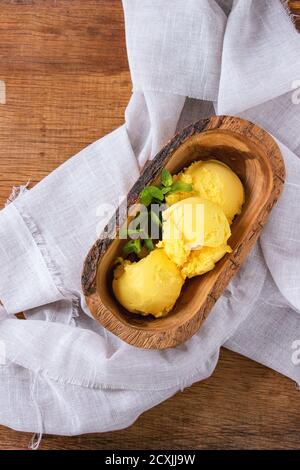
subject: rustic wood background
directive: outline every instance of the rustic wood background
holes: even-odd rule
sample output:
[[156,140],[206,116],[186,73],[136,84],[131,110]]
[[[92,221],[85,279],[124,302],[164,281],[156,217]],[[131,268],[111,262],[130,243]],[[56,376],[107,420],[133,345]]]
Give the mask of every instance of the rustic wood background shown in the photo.
[[[0,106],[0,205],[4,203],[12,187],[30,180],[33,185],[70,156],[91,142],[111,131],[123,122],[124,110],[132,91],[126,55],[123,18],[120,0],[0,0],[0,79],[6,83],[7,103]],[[97,434],[74,437],[44,436],[40,449],[224,449],[251,448],[268,449],[275,448],[288,449],[299,448],[300,395],[291,381],[269,369],[223,349],[216,371],[211,378],[195,385],[141,416],[129,429],[112,433]],[[0,426],[0,449],[26,449],[31,435],[24,433],[16,432]],[[300,0],[289,2],[292,11],[300,13]]]

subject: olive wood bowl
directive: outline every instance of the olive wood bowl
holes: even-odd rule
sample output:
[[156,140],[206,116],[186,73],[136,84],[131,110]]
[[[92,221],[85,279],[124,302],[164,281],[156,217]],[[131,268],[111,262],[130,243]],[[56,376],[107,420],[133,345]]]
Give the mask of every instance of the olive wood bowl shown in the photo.
[[[211,272],[187,280],[173,309],[167,316],[155,319],[151,316],[141,316],[127,312],[117,301],[112,292],[113,263],[116,257],[122,255],[122,247],[125,241],[111,236],[97,240],[86,257],[82,275],[82,286],[87,305],[93,315],[103,326],[123,340],[137,347],[160,349],[173,347],[187,340],[198,331],[211,309],[243,262],[257,239],[267,219],[283,188],[285,173],[284,164],[280,150],[271,136],[264,130],[252,123],[236,117],[226,116],[214,116],[208,119],[201,120],[187,127],[180,133],[175,135],[146,167],[143,173],[129,192],[127,203],[128,207],[137,202],[141,191],[147,184],[157,184],[163,167],[167,168],[173,175],[197,160],[217,159],[227,164],[240,178],[245,188],[245,202],[240,215],[236,217],[231,227],[232,234],[228,242],[233,251],[222,258]],[[113,233],[111,226],[106,226],[106,233]]]

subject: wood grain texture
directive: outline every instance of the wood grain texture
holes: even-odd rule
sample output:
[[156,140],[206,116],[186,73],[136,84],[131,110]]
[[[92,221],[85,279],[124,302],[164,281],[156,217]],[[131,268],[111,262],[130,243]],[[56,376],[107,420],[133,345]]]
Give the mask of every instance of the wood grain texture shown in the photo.
[[29,181],[33,184],[37,182],[73,154],[117,127],[124,122],[124,110],[131,93],[131,85],[126,53],[123,16],[120,1],[41,0],[33,1],[0,1],[0,79],[6,83],[6,105],[0,105],[0,134],[1,138],[0,159],[0,203],[3,204],[9,194],[11,187]]
[[[81,148],[115,128],[123,122],[124,109],[130,96],[131,86],[126,57],[122,8],[119,0],[0,0],[0,79],[6,82],[7,102],[0,106],[0,204],[4,203],[13,184],[21,184],[29,180],[35,183]],[[112,433],[96,434],[71,438],[56,436],[44,436],[41,449],[172,449],[197,448],[201,449],[272,448],[292,449],[299,448],[300,395],[290,380],[258,364],[228,351],[223,351],[214,376],[203,382],[195,385],[146,413],[129,429]],[[0,449],[26,449],[31,436],[2,427],[0,429]],[[294,11],[300,13],[300,1],[291,1]]]
[[[299,449],[299,427],[300,411],[299,407],[300,393],[291,381],[273,371],[243,357],[223,349],[216,369],[213,376],[203,382],[196,384],[142,415],[130,428],[112,433],[96,434],[74,437],[44,436],[40,449],[58,449],[62,450],[75,449],[104,449],[108,450],[133,449],[253,449]],[[31,435],[14,431],[0,427],[1,449],[23,449],[27,447]]]
[[[231,227],[232,234],[228,242],[233,251],[222,258],[216,265],[214,269],[201,276],[186,280],[177,302],[169,314],[161,318],[133,315],[118,303],[111,291],[113,266],[117,257],[122,255],[122,249],[125,241],[114,236],[125,221],[118,221],[118,215],[122,210],[117,211],[89,252],[84,263],[82,278],[82,286],[87,305],[94,316],[104,327],[128,343],[140,348],[164,349],[176,346],[190,339],[199,329],[223,291],[242,264],[258,237],[269,215],[283,188],[285,173],[284,163],[278,146],[268,133],[251,122],[236,117],[226,116],[213,116],[188,125],[182,132],[177,134],[160,150],[129,192],[127,200],[127,213],[134,204],[139,204],[139,195],[146,185],[159,184],[161,171],[165,166],[171,174],[176,174],[196,161],[214,158],[226,164],[241,178],[245,191],[245,202],[241,213],[234,221]],[[104,236],[110,232],[112,236]]]

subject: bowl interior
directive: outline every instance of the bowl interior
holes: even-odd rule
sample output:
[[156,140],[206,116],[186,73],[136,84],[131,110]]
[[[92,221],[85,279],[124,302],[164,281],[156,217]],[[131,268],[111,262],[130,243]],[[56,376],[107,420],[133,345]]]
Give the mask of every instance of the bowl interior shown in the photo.
[[[273,182],[273,176],[271,166],[267,158],[264,158],[261,147],[256,146],[245,137],[240,136],[229,130],[216,129],[207,131],[193,136],[186,140],[169,158],[166,168],[174,175],[194,161],[201,160],[215,159],[225,163],[240,177],[245,189],[245,202],[241,214],[234,221],[231,227],[232,234],[229,240],[229,244],[234,251],[243,239],[249,226],[256,218],[268,199],[272,190]],[[122,254],[123,240],[115,239],[111,244],[99,263],[97,273],[97,290],[105,307],[115,315],[121,323],[141,329],[165,330],[183,324],[195,315],[205,301],[208,294],[218,277],[226,259],[226,255],[218,262],[213,270],[201,276],[195,277],[186,281],[180,296],[171,312],[165,317],[157,319],[151,316],[144,317],[127,312],[115,299],[112,289],[112,267],[114,259]]]

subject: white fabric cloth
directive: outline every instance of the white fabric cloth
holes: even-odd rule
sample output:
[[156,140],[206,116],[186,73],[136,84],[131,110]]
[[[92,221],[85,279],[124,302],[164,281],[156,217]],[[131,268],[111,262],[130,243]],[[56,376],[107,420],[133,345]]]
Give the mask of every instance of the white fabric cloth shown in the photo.
[[[293,340],[300,339],[300,135],[300,105],[296,104],[294,84],[300,77],[300,38],[279,0],[124,0],[127,49],[133,84],[133,94],[125,114],[125,124],[69,160],[32,189],[25,192],[0,212],[0,298],[4,306],[0,313],[0,423],[18,430],[70,435],[123,428],[129,425],[143,412],[194,382],[206,378],[213,372],[222,344],[262,363],[300,382],[299,368],[291,361]],[[85,255],[112,212],[101,215],[97,208],[104,203],[117,205],[137,178],[142,167],[179,128],[216,112],[239,115],[262,125],[278,139],[286,163],[287,177],[284,191],[258,243],[197,334],[183,345],[163,351],[137,349],[123,342],[105,330],[92,319],[84,303],[80,285],[81,268]],[[27,321],[17,320],[13,314],[26,311]]]

